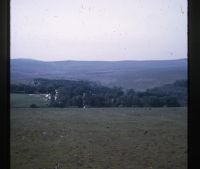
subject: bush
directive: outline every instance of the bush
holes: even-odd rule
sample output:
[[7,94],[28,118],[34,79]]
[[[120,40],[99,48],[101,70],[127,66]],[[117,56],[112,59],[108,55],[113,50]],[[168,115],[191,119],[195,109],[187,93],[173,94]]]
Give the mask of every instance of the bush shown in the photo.
[[37,108],[39,107],[35,104],[31,104],[30,107],[31,108]]

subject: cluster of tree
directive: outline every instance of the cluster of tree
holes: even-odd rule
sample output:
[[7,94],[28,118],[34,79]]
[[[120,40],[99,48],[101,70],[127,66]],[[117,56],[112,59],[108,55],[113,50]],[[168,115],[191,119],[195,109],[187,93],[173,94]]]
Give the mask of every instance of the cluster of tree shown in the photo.
[[141,92],[137,92],[132,89],[124,90],[119,87],[115,87],[111,88],[103,86],[94,82],[82,81],[60,80],[39,79],[35,79],[32,83],[28,85],[22,84],[15,85],[11,85],[11,92],[16,93],[42,93],[49,94],[49,106],[58,107],[161,107],[165,106],[170,107],[187,106],[187,80],[176,81],[175,83],[158,87]]
[[178,100],[178,101],[181,106],[185,106],[187,105],[188,89],[188,84],[187,80],[179,80],[177,81],[172,84],[170,84],[164,85],[160,87],[156,87],[152,89],[147,89],[145,93],[148,95],[153,96],[151,95],[162,98],[162,96],[169,96],[173,97]]

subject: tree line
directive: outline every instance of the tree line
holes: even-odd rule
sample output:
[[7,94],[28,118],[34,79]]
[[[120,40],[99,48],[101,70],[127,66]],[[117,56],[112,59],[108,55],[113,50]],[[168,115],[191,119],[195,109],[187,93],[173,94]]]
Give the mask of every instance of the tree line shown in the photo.
[[187,106],[187,80],[179,80],[172,84],[168,84],[160,87],[157,87],[143,91],[136,91],[133,89],[128,89],[126,90],[119,87],[109,87],[103,86],[95,82],[83,81],[61,80],[35,79],[29,84],[11,84],[11,93],[44,94],[48,94],[48,102],[50,107],[161,107],[165,106],[168,107],[172,107]]

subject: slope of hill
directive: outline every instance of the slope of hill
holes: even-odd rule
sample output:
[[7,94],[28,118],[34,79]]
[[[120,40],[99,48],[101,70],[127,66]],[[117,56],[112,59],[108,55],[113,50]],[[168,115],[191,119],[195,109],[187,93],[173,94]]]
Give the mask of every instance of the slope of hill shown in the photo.
[[120,86],[124,88],[133,88],[136,90],[143,90],[173,82],[180,79],[187,79],[187,59],[172,60],[154,61],[62,61],[48,62],[26,59],[11,59],[11,83],[24,83],[28,82],[33,79],[38,78],[58,79],[79,80],[86,80],[99,82],[104,85],[109,86]]

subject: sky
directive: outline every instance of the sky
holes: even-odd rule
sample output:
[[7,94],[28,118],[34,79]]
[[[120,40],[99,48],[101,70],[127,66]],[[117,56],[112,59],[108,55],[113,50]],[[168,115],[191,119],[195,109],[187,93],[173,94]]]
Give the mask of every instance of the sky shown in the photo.
[[94,60],[98,61],[137,60],[169,60],[174,59],[187,58],[187,0],[11,0],[11,59],[18,58],[27,58],[47,61],[66,60]]

